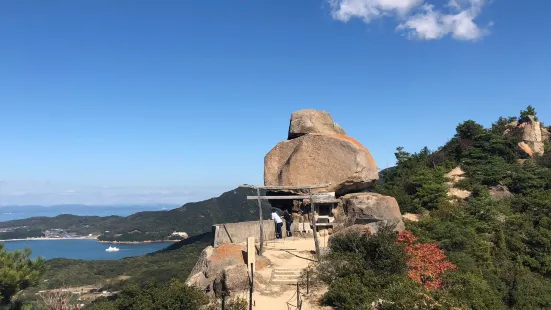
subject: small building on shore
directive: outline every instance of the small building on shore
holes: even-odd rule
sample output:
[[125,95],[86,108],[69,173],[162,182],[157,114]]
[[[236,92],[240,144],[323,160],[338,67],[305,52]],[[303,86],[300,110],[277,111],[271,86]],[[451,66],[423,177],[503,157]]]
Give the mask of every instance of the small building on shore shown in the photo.
[[180,237],[184,239],[186,239],[190,236],[185,232],[175,232],[177,231],[171,233],[172,238],[173,237]]

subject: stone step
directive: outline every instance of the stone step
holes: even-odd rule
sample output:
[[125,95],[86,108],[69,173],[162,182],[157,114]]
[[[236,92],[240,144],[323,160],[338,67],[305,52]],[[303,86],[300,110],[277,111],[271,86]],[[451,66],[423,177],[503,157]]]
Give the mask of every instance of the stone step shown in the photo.
[[274,274],[287,275],[291,275],[300,276],[300,271],[284,271],[274,270]]
[[299,282],[302,270],[301,268],[276,268],[272,270],[271,282],[272,284],[281,285],[293,285]]
[[272,279],[271,282],[272,284],[281,285],[296,285],[297,282],[299,282],[295,279]]
[[300,272],[304,269],[300,268],[283,268],[277,267],[272,270],[277,271],[296,271]]
[[300,274],[278,274],[274,273],[273,275],[272,273],[272,277],[289,278],[300,278]]

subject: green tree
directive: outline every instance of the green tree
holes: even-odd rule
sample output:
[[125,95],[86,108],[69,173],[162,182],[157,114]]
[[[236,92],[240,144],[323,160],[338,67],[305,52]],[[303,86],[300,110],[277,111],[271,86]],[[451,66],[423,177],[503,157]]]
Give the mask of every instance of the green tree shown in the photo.
[[403,147],[397,147],[396,151],[394,154],[398,164],[402,163],[406,161],[411,158],[411,154],[405,151]]
[[0,243],[0,305],[5,305],[10,303],[14,295],[20,291],[29,287],[36,285],[46,269],[45,261],[41,258],[34,260],[29,259],[31,252],[28,248],[22,251],[15,251],[11,252],[4,249],[4,245]]
[[520,118],[523,119],[528,117],[529,116],[533,116],[536,121],[538,120],[537,115],[537,113],[534,108],[530,105],[528,105],[526,109],[520,111]]
[[483,126],[479,124],[472,120],[468,120],[460,124],[456,127],[456,137],[463,139],[473,140],[475,139],[480,135],[485,133],[485,130]]

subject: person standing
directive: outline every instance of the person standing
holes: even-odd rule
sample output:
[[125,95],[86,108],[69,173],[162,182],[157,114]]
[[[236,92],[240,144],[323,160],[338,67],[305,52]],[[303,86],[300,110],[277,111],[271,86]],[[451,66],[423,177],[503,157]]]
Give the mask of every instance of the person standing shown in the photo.
[[277,214],[275,209],[272,209],[271,219],[275,221],[276,227],[276,239],[282,239],[282,226],[283,222],[279,215]]
[[285,221],[286,227],[286,235],[287,237],[291,237],[292,236],[291,229],[292,219],[291,215],[288,211],[287,208],[284,212],[283,216]]

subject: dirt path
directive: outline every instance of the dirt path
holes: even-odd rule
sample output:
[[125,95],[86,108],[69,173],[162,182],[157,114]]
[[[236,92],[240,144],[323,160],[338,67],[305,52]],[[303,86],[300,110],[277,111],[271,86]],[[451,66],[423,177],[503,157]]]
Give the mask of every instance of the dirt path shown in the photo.
[[[312,264],[315,260],[314,252],[315,246],[312,238],[291,237],[283,240],[271,241],[265,246],[264,256],[271,260],[272,265],[256,273],[254,277],[261,277],[262,284],[255,288],[254,301],[254,309],[265,310],[292,310],[297,309],[297,292],[296,283],[298,280],[298,273]],[[302,310],[323,310],[331,308],[321,307],[317,305],[317,301],[324,291],[319,289],[308,296],[302,287],[299,292],[302,302]],[[278,270],[281,274],[281,279],[277,278]],[[284,280],[280,282],[277,280]]]

